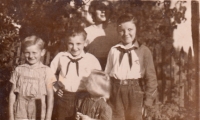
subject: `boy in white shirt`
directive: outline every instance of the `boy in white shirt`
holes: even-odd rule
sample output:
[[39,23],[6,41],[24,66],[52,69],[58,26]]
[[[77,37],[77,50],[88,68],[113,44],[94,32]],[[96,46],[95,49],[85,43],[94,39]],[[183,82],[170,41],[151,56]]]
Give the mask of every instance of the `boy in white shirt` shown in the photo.
[[69,51],[58,53],[52,61],[50,66],[53,71],[56,74],[58,71],[58,80],[54,87],[55,87],[56,91],[60,91],[62,94],[60,97],[58,94],[56,105],[55,104],[57,115],[57,120],[73,120],[73,119],[75,115],[75,105],[74,107],[77,98],[77,94],[84,90],[84,86],[83,86],[81,81],[85,78],[89,76],[90,72],[94,69],[102,70],[100,64],[96,58],[91,54],[89,53],[85,53],[83,49],[84,49],[85,41],[87,34],[82,27],[72,27],[68,29],[66,33],[65,43],[67,44],[68,50]]
[[109,53],[106,67],[105,72],[109,74],[111,78],[111,82],[112,86],[111,94],[109,102],[113,111],[113,120],[142,120],[142,110],[143,106],[148,107],[152,106],[153,100],[155,99],[157,87],[157,81],[156,74],[152,57],[151,52],[145,45],[141,45],[136,39],[135,40],[137,31],[136,20],[131,14],[127,14],[120,16],[117,22],[117,31],[121,39],[120,43],[112,47]]

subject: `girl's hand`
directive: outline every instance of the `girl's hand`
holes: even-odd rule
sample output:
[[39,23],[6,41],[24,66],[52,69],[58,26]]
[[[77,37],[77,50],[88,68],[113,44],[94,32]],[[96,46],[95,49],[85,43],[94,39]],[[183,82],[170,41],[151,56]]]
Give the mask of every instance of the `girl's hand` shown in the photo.
[[83,114],[79,112],[77,112],[76,119],[77,120],[81,120],[79,119],[84,120],[94,120],[88,116]]
[[60,89],[58,89],[56,93],[59,97],[62,97],[63,95],[63,91]]

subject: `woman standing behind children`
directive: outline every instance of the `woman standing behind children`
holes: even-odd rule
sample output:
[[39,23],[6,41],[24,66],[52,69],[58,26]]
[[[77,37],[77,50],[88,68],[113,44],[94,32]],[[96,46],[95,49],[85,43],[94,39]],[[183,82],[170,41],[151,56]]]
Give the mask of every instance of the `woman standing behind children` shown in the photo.
[[[11,78],[10,81],[12,84],[12,88],[9,97],[9,120],[51,120],[53,105],[53,90],[52,83],[56,81],[56,79],[53,73],[50,68],[44,65],[40,62],[41,57],[44,56],[45,52],[44,47],[44,41],[40,38],[36,36],[28,36],[30,37],[26,37],[22,43],[22,48],[25,58],[26,63],[18,66],[13,73]],[[47,106],[45,98],[47,95]]]
[[101,67],[98,61],[94,56],[89,53],[85,53],[84,51],[84,47],[87,34],[82,27],[74,27],[72,26],[67,28],[65,40],[65,44],[67,45],[68,51],[58,53],[52,61],[51,63],[51,67],[55,75],[58,71],[58,80],[56,85],[55,86],[58,95],[56,104],[57,110],[56,108],[57,116],[58,120],[73,120],[75,117],[75,105],[77,97],[77,94],[82,95],[78,93],[86,89],[84,87],[82,84],[82,80],[87,77],[88,77],[91,71],[91,70],[96,69],[101,70]]
[[85,98],[81,99],[78,100],[77,110],[77,114],[76,119],[79,120],[112,120],[112,111],[110,107],[106,102],[110,95],[110,87],[111,89],[110,79],[108,75],[101,71],[97,70],[93,70],[91,74],[89,76],[84,82],[85,88],[86,86],[87,92],[91,95],[86,96]]
[[116,28],[113,23],[109,22],[109,19],[112,13],[112,7],[110,2],[106,0],[95,0],[91,2],[89,8],[89,12],[91,15],[93,19],[94,23],[95,24],[88,27],[84,29],[87,33],[87,42],[86,51],[94,55],[99,60],[103,70],[104,70],[106,63],[108,53],[111,47],[118,43],[119,41],[117,35]]
[[155,99],[157,88],[157,80],[153,60],[150,50],[146,46],[141,44],[136,40],[137,26],[137,22],[133,15],[129,14],[125,14],[120,17],[117,22],[117,31],[121,39],[120,43],[112,47],[109,53],[106,67],[105,71],[110,75],[112,83],[112,88],[111,92],[110,101],[109,101],[113,111],[113,120],[142,120],[142,109],[144,103],[144,107],[148,107],[152,106],[153,100]]

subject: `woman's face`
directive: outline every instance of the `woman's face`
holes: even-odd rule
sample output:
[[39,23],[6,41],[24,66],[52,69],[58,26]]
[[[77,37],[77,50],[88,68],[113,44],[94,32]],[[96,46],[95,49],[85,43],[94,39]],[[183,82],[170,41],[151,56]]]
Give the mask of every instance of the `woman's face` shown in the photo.
[[110,11],[109,6],[108,8],[109,3],[105,1],[106,2],[102,2],[101,5],[97,6],[96,11],[95,9],[96,21],[99,22],[104,22],[108,20],[110,15]]

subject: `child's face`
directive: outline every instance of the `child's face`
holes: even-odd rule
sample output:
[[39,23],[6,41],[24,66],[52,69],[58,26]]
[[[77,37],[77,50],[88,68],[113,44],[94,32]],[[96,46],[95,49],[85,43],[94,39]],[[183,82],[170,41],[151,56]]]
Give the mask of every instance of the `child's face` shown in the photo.
[[110,11],[107,6],[108,6],[109,3],[105,1],[101,3],[102,5],[96,8],[95,13],[96,17],[96,21],[100,22],[104,22],[108,20],[110,15]]
[[33,65],[39,62],[40,62],[42,56],[44,56],[45,52],[44,48],[42,51],[41,48],[37,45],[32,45],[27,47],[24,49],[24,51],[25,59],[28,64]]
[[120,36],[121,40],[124,45],[128,45],[133,43],[131,42],[134,41],[136,34],[136,27],[134,23],[132,22],[134,21],[130,21],[122,23],[119,25],[118,26],[117,30]]
[[77,35],[73,37],[69,37],[68,40],[68,44],[67,42],[68,47],[68,51],[71,55],[75,57],[80,55],[84,48],[85,42],[84,37],[81,35]]

